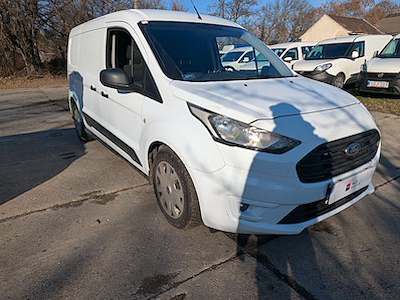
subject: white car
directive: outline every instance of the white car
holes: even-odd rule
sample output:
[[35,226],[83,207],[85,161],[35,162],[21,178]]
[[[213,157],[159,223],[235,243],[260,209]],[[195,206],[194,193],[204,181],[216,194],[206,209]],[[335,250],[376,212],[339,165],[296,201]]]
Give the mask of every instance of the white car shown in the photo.
[[316,44],[316,42],[292,42],[288,43],[283,43],[271,45],[268,47],[274,52],[290,67],[295,63],[302,60],[311,52],[313,48]]
[[362,65],[360,74],[357,83],[358,88],[361,92],[372,93],[390,94],[398,96],[400,95],[400,34],[393,38],[379,54]]
[[[298,76],[293,72],[262,42],[235,23],[215,17],[188,13],[153,10],[126,10],[106,15],[73,28],[70,32],[68,50],[69,106],[80,139],[87,140],[91,134],[123,157],[149,179],[154,187],[155,195],[161,210],[171,225],[180,228],[187,228],[202,222],[208,227],[230,232],[265,234],[297,234],[307,227],[339,213],[374,191],[371,180],[380,156],[380,133],[371,115],[355,97],[336,88]],[[256,54],[260,52],[269,63],[259,70],[228,72],[221,63],[219,52],[220,40],[251,45]]]
[[379,51],[391,40],[392,35],[354,35],[350,36],[328,39],[324,40],[318,43],[304,60],[294,64],[292,69],[302,75],[316,80],[331,84],[342,89],[344,85],[356,82],[360,67],[364,62],[372,57],[374,52]]
[[242,66],[254,59],[254,50],[251,46],[248,46],[244,47],[235,48],[222,55],[221,58],[221,62],[223,67],[227,70],[232,71],[236,71],[240,70]]

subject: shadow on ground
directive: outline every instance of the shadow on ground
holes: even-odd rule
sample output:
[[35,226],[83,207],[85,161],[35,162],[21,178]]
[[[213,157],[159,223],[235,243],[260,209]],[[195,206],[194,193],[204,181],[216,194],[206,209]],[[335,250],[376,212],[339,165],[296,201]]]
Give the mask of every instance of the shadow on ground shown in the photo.
[[84,155],[84,144],[80,141],[76,135],[75,128],[50,130],[32,133],[0,137],[0,157],[2,158],[0,162],[0,205],[27,191],[57,175],[69,166],[75,160]]

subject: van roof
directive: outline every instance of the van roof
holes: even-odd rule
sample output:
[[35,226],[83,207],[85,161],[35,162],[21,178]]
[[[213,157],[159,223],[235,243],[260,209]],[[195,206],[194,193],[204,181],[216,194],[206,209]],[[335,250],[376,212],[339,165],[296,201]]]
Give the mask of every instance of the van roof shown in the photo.
[[301,46],[314,46],[318,43],[316,42],[289,42],[285,43],[281,43],[270,45],[268,46],[273,49],[274,48],[285,48]]
[[222,25],[234,27],[243,28],[239,25],[228,20],[217,17],[201,14],[200,13],[201,19],[199,19],[198,15],[194,13],[183,12],[179,11],[171,11],[163,10],[145,9],[141,10],[133,9],[129,9],[108,14],[84,23],[75,27],[71,31],[72,35],[83,31],[85,26],[89,28],[99,23],[104,23],[115,21],[123,21],[132,24],[136,24],[142,21],[160,21],[183,22],[210,24]]
[[317,44],[324,44],[343,43],[348,43],[353,42],[357,40],[359,41],[372,40],[386,39],[392,36],[388,35],[382,35],[376,34],[374,35],[353,35],[340,37],[327,39],[321,41]]

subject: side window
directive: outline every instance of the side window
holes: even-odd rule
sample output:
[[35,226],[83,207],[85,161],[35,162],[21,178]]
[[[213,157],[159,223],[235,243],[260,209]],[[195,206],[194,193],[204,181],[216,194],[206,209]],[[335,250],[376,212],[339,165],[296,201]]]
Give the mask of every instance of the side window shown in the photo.
[[137,45],[131,36],[125,29],[113,28],[108,31],[106,56],[107,54],[106,65],[107,68],[119,68],[124,70],[128,76],[133,90],[137,91],[159,102],[162,102],[162,100],[154,80],[143,58]]
[[249,62],[253,60],[254,58],[254,51],[250,51],[246,53],[242,58],[240,62],[241,63]]
[[312,51],[313,47],[311,46],[306,46],[301,48],[302,50],[302,56],[303,58],[307,57],[308,54]]
[[298,60],[298,52],[297,48],[293,48],[289,49],[283,57],[282,59],[284,60],[287,57],[291,57],[293,61],[294,60]]
[[348,54],[350,57],[353,51],[357,51],[359,53],[359,57],[365,56],[364,55],[365,42],[363,41],[354,43],[353,44],[348,53],[350,54]]
[[144,76],[144,64],[143,59],[137,46],[129,34],[129,33],[124,30],[120,29],[113,29],[109,31],[107,45],[107,68],[119,68],[124,70],[128,76],[131,84],[133,84],[140,88],[143,88]]

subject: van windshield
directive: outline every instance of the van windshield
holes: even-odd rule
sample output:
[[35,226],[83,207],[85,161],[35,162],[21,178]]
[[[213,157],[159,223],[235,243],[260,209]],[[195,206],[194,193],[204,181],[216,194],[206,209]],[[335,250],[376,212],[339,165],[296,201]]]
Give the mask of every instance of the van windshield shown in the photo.
[[[171,79],[189,81],[214,81],[271,78],[290,77],[294,75],[286,65],[262,42],[246,31],[240,28],[210,24],[157,21],[142,22],[139,25],[155,55],[164,73]],[[245,51],[239,51],[237,45],[247,45]],[[221,57],[220,52],[224,49],[232,49]]]
[[388,43],[378,56],[378,57],[383,58],[400,58],[400,39],[394,39]]
[[343,57],[348,57],[348,51],[352,45],[354,43],[337,43],[333,44],[322,44],[315,46],[305,59],[308,60],[329,59],[331,59]]

